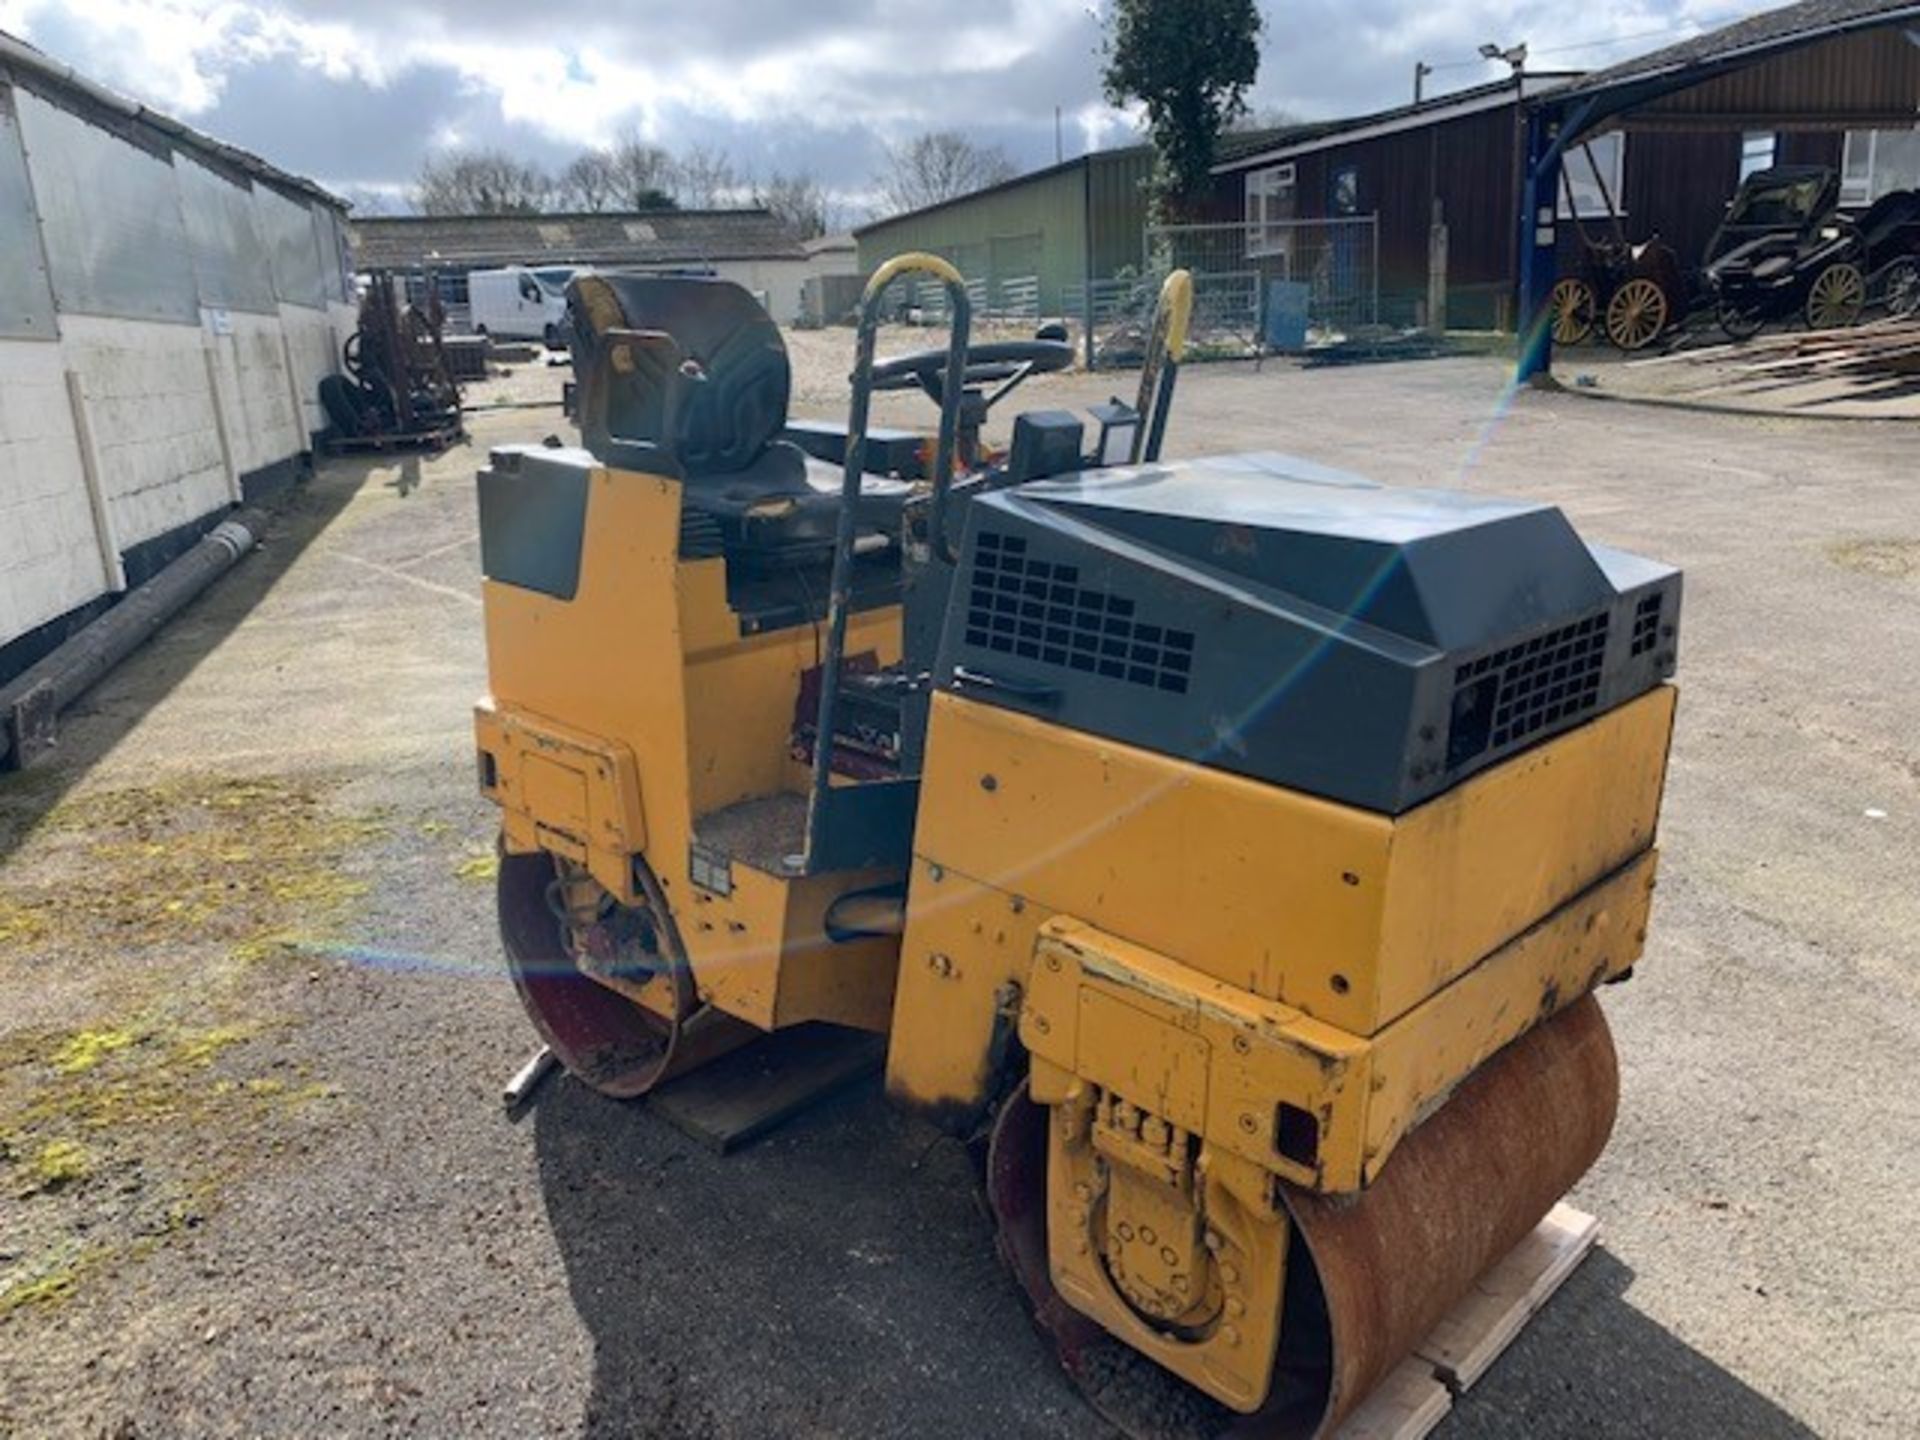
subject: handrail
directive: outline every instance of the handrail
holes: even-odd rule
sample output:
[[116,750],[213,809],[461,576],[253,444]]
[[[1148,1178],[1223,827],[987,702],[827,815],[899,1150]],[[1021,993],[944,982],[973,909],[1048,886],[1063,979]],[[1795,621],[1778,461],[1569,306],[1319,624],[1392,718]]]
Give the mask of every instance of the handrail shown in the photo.
[[945,534],[947,496],[950,491],[972,311],[962,275],[951,263],[935,255],[915,252],[894,257],[880,266],[867,283],[861,301],[841,494],[828,599],[828,635],[822,660],[803,866],[809,873],[819,845],[830,785],[834,730],[851,597],[857,517],[871,405],[872,377],[882,294],[901,275],[918,271],[931,274],[946,285],[951,312],[951,328],[941,396],[941,410],[928,521],[935,552],[952,561]]
[[1172,397],[1173,385],[1186,347],[1195,292],[1190,271],[1176,268],[1163,281],[1151,324],[1147,352],[1143,362],[1135,409],[1140,418],[1130,449],[1129,463],[1157,461]]

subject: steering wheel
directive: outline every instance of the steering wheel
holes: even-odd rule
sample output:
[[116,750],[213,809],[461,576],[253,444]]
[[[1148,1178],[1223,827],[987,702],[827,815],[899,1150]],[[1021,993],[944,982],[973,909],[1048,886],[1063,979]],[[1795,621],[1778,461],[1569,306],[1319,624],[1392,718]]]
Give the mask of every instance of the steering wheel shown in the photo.
[[[1035,339],[974,344],[967,347],[962,375],[962,388],[991,385],[999,386],[985,401],[987,409],[1031,375],[1056,372],[1068,368],[1075,359],[1075,348],[1068,341]],[[871,371],[873,391],[895,391],[918,387],[937,404],[941,402],[947,362],[946,349],[921,351],[877,362]]]

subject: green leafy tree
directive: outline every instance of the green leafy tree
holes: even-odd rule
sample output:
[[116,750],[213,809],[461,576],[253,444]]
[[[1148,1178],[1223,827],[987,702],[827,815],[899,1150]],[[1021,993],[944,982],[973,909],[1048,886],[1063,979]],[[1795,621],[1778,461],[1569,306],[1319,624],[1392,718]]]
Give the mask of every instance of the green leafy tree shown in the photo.
[[1247,113],[1246,94],[1257,76],[1262,18],[1254,0],[1115,0],[1108,18],[1103,86],[1107,100],[1118,107],[1137,102],[1143,105],[1156,155],[1152,198],[1157,219],[1170,220],[1190,215],[1209,188],[1216,142],[1221,131]]

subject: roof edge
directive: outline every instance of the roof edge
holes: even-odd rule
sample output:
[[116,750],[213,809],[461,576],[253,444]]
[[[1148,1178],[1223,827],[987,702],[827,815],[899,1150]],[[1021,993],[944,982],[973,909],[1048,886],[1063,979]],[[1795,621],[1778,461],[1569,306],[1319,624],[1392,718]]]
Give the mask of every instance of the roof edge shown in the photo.
[[284,171],[249,151],[230,145],[85,77],[75,69],[5,31],[0,31],[0,65],[18,67],[58,87],[63,87],[104,108],[149,127],[190,150],[200,151],[248,175],[280,188],[295,190],[328,203],[344,212],[351,212],[351,203],[309,179]]
[[762,205],[741,207],[681,208],[661,208],[638,210],[505,212],[450,215],[416,214],[394,215],[367,215],[356,217],[353,222],[356,226],[379,225],[493,223],[504,221],[522,221],[538,223],[564,222],[576,220],[646,220],[664,217],[709,218],[719,216],[755,215],[773,218],[773,212]]
[[1150,152],[1151,146],[1139,144],[1110,149],[1089,151],[1044,167],[1017,175],[985,187],[941,200],[925,206],[876,219],[854,228],[849,232],[856,239],[886,226],[936,213],[954,206],[1087,166],[1098,160]]
[[[1895,9],[1889,9],[1813,26],[1785,35],[1768,37],[1698,61],[1678,59],[1655,68],[1609,81],[1604,78],[1610,71],[1628,68],[1635,62],[1629,60],[1592,74],[1593,83],[1574,83],[1553,98],[1557,100],[1583,99],[1654,82],[1694,69],[1701,70],[1703,80],[1720,71],[1735,68],[1794,49],[1859,32],[1902,24],[1920,18],[1920,2]],[[1649,52],[1643,59],[1692,44],[1724,30],[1731,30],[1771,12],[1759,11],[1722,26],[1714,27],[1673,45]]]
[[1232,174],[1257,165],[1289,159],[1364,137],[1394,133],[1467,116],[1522,99],[1530,100],[1558,93],[1569,81],[1582,75],[1580,71],[1527,71],[1518,96],[1512,79],[1499,80],[1423,100],[1416,105],[1404,105],[1335,120],[1303,123],[1296,128],[1296,137],[1215,164],[1209,172],[1216,176]]

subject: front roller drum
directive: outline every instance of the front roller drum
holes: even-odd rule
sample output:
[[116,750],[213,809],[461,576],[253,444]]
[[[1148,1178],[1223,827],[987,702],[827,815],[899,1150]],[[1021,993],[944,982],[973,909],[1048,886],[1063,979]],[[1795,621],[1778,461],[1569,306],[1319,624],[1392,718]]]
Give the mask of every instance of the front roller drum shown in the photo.
[[[1204,1419],[1196,1433],[1261,1440],[1298,1440],[1330,1434],[1496,1262],[1516,1247],[1597,1158],[1610,1135],[1618,1099],[1617,1061],[1598,1001],[1588,996],[1509,1045],[1460,1086],[1444,1106],[1401,1143],[1375,1183],[1358,1197],[1328,1197],[1282,1186],[1296,1244],[1291,1246],[1277,1368],[1268,1405],[1254,1415],[1234,1415],[1164,1373],[1155,1377],[1165,1390],[1147,1409],[1164,1415],[1170,1405]],[[1002,1109],[987,1162],[989,1198],[1000,1228],[1000,1246],[1064,1365],[1098,1410],[1125,1433],[1139,1434],[1148,1422],[1134,1385],[1126,1402],[1115,1404],[1109,1378],[1115,1340],[1061,1299],[1050,1279],[1045,1229],[1046,1113],[1020,1092]]]

